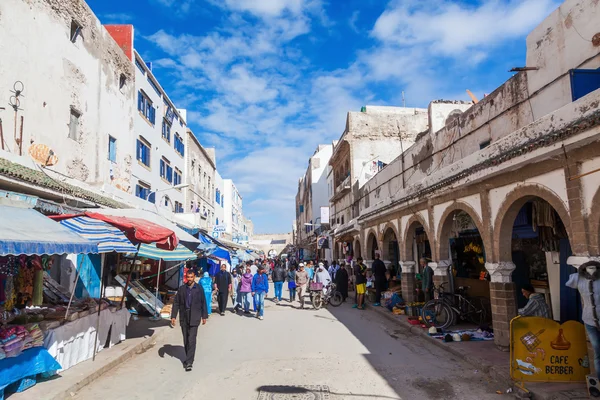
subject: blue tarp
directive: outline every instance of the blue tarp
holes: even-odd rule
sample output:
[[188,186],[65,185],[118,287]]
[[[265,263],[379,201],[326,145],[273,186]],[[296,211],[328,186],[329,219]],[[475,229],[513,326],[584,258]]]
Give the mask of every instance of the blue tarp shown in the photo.
[[216,247],[214,251],[211,252],[211,255],[219,258],[227,260],[228,263],[231,264],[231,259],[229,251],[225,249],[220,247]]
[[0,361],[0,371],[3,371],[0,375],[0,390],[4,389],[5,387],[26,377],[33,376],[42,373],[60,370],[61,366],[49,353],[44,347],[38,347],[23,351],[18,357],[6,358]]
[[0,256],[27,254],[25,255],[64,254],[98,253],[98,245],[73,232],[69,229],[39,213],[33,209],[0,205],[0,248]]

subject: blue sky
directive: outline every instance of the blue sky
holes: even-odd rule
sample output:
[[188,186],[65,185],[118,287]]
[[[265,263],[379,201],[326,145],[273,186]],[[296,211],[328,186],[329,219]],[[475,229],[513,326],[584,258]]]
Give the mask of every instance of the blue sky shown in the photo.
[[145,60],[153,62],[154,72],[177,106],[188,110],[188,123],[204,146],[217,148],[217,164],[222,176],[234,180],[243,197],[245,215],[253,219],[256,233],[289,232],[295,215],[295,197],[298,179],[306,170],[308,158],[319,143],[330,143],[343,133],[347,111],[359,111],[362,105],[401,105],[401,92],[405,92],[406,106],[426,107],[429,101],[437,99],[468,99],[465,90],[469,89],[479,97],[492,91],[510,77],[508,69],[525,64],[525,36],[560,3],[552,0],[489,0],[483,1],[411,0],[87,0],[103,23],[126,23],[135,25],[135,47]]

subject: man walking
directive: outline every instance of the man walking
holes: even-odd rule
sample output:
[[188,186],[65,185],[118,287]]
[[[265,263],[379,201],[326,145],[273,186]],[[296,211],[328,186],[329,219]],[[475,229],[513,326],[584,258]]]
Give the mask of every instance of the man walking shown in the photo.
[[301,308],[304,309],[304,298],[306,291],[306,287],[309,280],[309,274],[305,271],[305,267],[304,263],[299,263],[299,271],[297,271],[295,277],[297,294],[301,305]]
[[375,280],[375,285],[376,293],[375,302],[372,306],[381,306],[381,302],[382,292],[386,290],[387,282],[385,274],[386,272],[386,268],[384,262],[380,258],[379,252],[375,254],[375,259],[372,265],[372,269]]
[[220,315],[224,316],[228,300],[228,296],[232,289],[232,279],[230,274],[227,270],[227,264],[223,263],[219,272],[215,276],[214,288],[218,291],[217,296],[218,307]]
[[203,288],[199,285],[195,283],[195,275],[194,271],[190,269],[186,274],[187,282],[179,288],[175,297],[171,315],[171,325],[175,326],[177,315],[179,314],[180,323],[183,335],[185,354],[185,358],[183,365],[186,371],[191,371],[195,355],[197,334],[200,323],[205,324],[208,317],[205,294]]
[[363,310],[365,309],[364,304],[364,299],[366,291],[366,284],[367,280],[366,275],[367,271],[367,267],[364,265],[362,257],[358,257],[357,262],[355,268],[355,276],[357,300],[357,304],[354,305],[353,308],[357,308]]
[[269,290],[269,280],[264,267],[260,266],[257,274],[253,276],[252,286],[252,293],[254,297],[257,310],[256,316],[259,320],[263,320],[264,312],[264,301],[265,297]]
[[282,292],[283,286],[286,276],[286,271],[280,263],[277,263],[273,271],[272,278],[274,285],[275,294],[274,299],[277,304],[282,300]]
[[238,273],[238,266],[232,270],[232,290],[231,294],[232,302],[234,306],[233,311],[235,314],[242,306],[241,301],[241,295],[239,291],[241,279],[240,275]]

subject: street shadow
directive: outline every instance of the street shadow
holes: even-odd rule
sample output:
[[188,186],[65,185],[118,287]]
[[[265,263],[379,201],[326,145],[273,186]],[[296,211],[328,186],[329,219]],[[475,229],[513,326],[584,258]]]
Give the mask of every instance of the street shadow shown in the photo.
[[169,325],[170,321],[163,319],[157,321],[153,321],[146,317],[139,317],[137,320],[131,319],[126,329],[126,335],[127,339],[136,338],[149,337],[153,335],[158,328],[165,327]]
[[305,395],[301,398],[309,398],[306,396],[316,399],[325,399],[330,397],[328,395],[342,396],[345,398],[353,397],[360,398],[373,398],[382,399],[403,400],[399,397],[394,397],[370,394],[343,393],[339,392],[331,392],[327,387],[319,386],[312,387],[307,385],[307,387],[286,385],[265,385],[257,388],[257,392],[272,397],[269,395],[291,395],[285,397],[293,398],[297,398],[297,395]]
[[179,345],[174,345],[166,344],[158,349],[158,355],[163,358],[167,355],[171,357],[179,360],[183,363],[185,359],[185,352],[184,347]]

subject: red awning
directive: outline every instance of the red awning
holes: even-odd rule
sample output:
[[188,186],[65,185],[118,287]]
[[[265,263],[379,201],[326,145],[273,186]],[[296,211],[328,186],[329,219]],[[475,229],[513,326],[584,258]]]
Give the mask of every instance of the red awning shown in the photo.
[[90,218],[103,221],[121,230],[132,243],[136,244],[140,243],[155,244],[157,248],[172,251],[178,246],[178,239],[176,235],[173,231],[162,226],[143,219],[106,215],[87,211],[83,214],[59,215],[49,217],[58,221],[84,215]]

